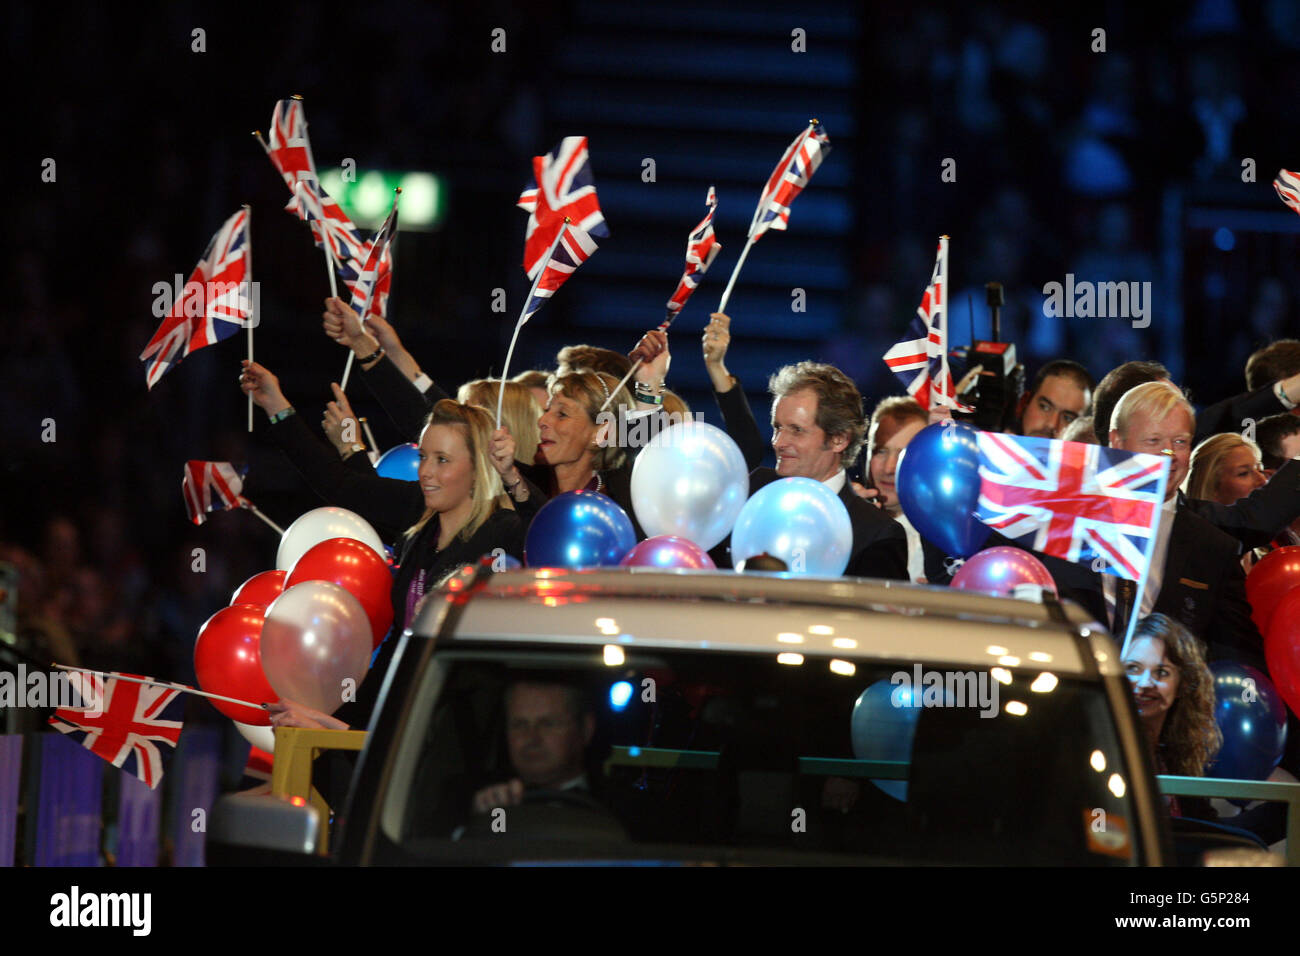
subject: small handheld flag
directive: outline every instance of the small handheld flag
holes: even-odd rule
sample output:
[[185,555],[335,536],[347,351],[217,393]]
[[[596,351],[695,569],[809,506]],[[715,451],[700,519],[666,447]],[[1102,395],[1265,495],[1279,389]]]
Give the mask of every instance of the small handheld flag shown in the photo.
[[762,192],[748,231],[746,244],[724,291],[718,310],[724,312],[736,280],[751,247],[768,229],[787,230],[792,202],[803,190],[830,151],[830,140],[818,119],[813,118],[809,125],[790,145],[773,171]]
[[233,509],[247,509],[280,535],[284,531],[257,509],[250,500],[242,495],[242,476],[231,463],[190,460],[185,466],[182,482],[183,495],[190,520],[196,525],[203,525],[209,512]]
[[[352,289],[351,306],[363,322],[372,314],[384,316],[392,278],[392,248],[398,226],[398,202],[402,188],[397,186],[389,214],[368,245],[367,254]],[[341,385],[341,389],[346,389],[355,353],[349,352]]]
[[228,219],[213,237],[178,298],[139,357],[147,363],[146,382],[150,390],[169,370],[194,351],[230,337],[249,322],[252,311],[252,296],[248,208],[244,207]]
[[885,363],[903,382],[909,394],[925,409],[931,410],[943,407],[968,413],[972,409],[958,401],[947,357],[948,236],[940,237],[934,271],[909,328],[910,337],[890,348],[883,356]]
[[529,278],[535,278],[549,249],[553,246],[566,219],[591,236],[599,238],[608,237],[609,233],[597,198],[585,136],[564,137],[556,149],[544,156],[533,157],[535,183],[521,191],[517,206],[530,213],[526,227],[523,267]]
[[713,220],[717,205],[715,188],[710,185],[706,198],[708,213],[689,234],[684,271],[681,279],[666,307],[666,322],[670,323],[682,309],[697,287],[699,279],[708,269],[722,249],[722,245],[716,239],[713,228]]

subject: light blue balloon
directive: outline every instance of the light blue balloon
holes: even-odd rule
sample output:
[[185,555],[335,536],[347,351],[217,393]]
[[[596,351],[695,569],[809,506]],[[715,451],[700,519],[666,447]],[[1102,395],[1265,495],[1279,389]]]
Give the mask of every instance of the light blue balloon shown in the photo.
[[[896,687],[887,679],[881,679],[864,690],[855,703],[851,719],[851,739],[855,758],[859,760],[910,762],[914,737],[921,710],[912,706],[911,694],[921,694],[921,688]],[[907,780],[873,780],[872,784],[899,801],[907,801]]]
[[375,466],[376,473],[381,477],[417,482],[419,459],[418,445],[411,443],[394,446],[381,456]]
[[792,573],[831,576],[842,575],[852,552],[852,528],[847,509],[837,495],[819,481],[802,477],[792,477],[771,482],[752,495],[741,510],[732,533],[731,553],[734,565],[764,552],[784,561]]

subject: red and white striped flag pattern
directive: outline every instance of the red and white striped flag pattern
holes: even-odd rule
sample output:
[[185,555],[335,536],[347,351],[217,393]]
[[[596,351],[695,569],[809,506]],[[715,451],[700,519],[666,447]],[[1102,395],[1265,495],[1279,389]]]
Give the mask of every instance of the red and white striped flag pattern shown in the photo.
[[957,401],[955,387],[947,360],[948,236],[940,237],[934,272],[909,328],[911,337],[891,347],[883,357],[886,364],[904,383],[910,395],[926,410],[946,407],[956,411],[971,412],[971,408]]
[[150,391],[165,373],[194,351],[233,335],[248,322],[251,314],[251,273],[248,255],[250,244],[248,226],[249,209],[243,208],[227,220],[212,239],[183,289],[179,300],[174,303],[140,356],[147,364],[146,381]]
[[190,460],[185,466],[182,484],[183,495],[190,519],[197,526],[205,522],[207,513],[213,511],[249,507],[251,503],[242,496],[242,479],[231,463]]
[[564,137],[555,150],[545,156],[533,157],[535,183],[521,191],[517,206],[530,213],[526,228],[523,266],[529,278],[535,279],[567,218],[580,229],[591,236],[607,237],[609,232],[599,205],[589,159],[586,136]]
[[748,238],[757,241],[768,229],[787,230],[792,202],[804,189],[830,150],[829,138],[818,120],[813,119],[806,130],[800,133],[791,144],[769,178],[761,195],[749,233]]
[[1273,184],[1277,193],[1284,203],[1300,214],[1300,174],[1285,170],[1279,170],[1278,175]]
[[716,239],[713,228],[713,220],[717,204],[715,189],[710,185],[706,199],[708,213],[689,235],[683,276],[666,307],[668,320],[672,320],[681,310],[698,285],[699,277],[704,274],[722,249],[722,245]]
[[169,716],[179,716],[180,705],[174,703],[182,692],[180,688],[155,686],[114,679],[118,677],[134,677],[138,675],[73,672],[67,676],[86,706],[57,708],[48,722],[63,734],[83,734],[82,746],[125,771],[132,772],[150,788],[156,788],[163,775],[161,744],[175,748],[184,725],[180,719],[166,719],[165,714],[171,709]]

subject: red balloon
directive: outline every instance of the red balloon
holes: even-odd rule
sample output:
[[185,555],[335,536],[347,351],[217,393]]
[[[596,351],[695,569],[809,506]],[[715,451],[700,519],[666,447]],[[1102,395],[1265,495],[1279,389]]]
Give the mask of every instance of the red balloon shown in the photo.
[[1300,586],[1288,592],[1277,605],[1268,631],[1265,638],[1265,655],[1270,677],[1274,685],[1293,713],[1300,716]]
[[230,604],[252,604],[264,609],[282,593],[287,572],[283,570],[268,570],[254,575],[242,584],[233,594]]
[[[200,688],[208,692],[258,703],[273,702],[280,699],[263,673],[260,648],[265,609],[251,604],[236,604],[218,611],[200,628],[194,650],[195,669]],[[208,699],[220,712],[237,721],[248,724],[266,726],[270,724],[270,715],[262,709]]]
[[368,545],[351,538],[332,538],[318,543],[303,554],[289,571],[284,583],[285,590],[305,581],[322,580],[338,585],[358,599],[368,617],[372,632],[373,647],[379,647],[393,622],[392,596],[393,577],[384,560]]
[[1262,635],[1268,635],[1270,622],[1276,608],[1289,591],[1300,584],[1300,546],[1287,546],[1276,549],[1264,556],[1249,572],[1246,583],[1247,597],[1252,609],[1252,617]]

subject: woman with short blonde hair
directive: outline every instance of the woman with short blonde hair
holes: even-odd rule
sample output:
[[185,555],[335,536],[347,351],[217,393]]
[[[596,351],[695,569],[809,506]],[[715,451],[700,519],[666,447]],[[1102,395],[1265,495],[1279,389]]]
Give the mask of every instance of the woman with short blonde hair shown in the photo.
[[1209,437],[1192,451],[1188,475],[1181,490],[1190,498],[1212,500],[1225,505],[1231,505],[1265,483],[1260,449],[1254,442],[1237,433],[1222,433]]
[[[503,423],[515,438],[517,459],[528,466],[534,463],[538,447],[538,421],[542,413],[529,384],[516,380],[506,380],[504,398],[501,403],[501,415]],[[481,406],[495,414],[501,383],[499,379],[479,379],[461,384],[456,398],[461,403]]]

